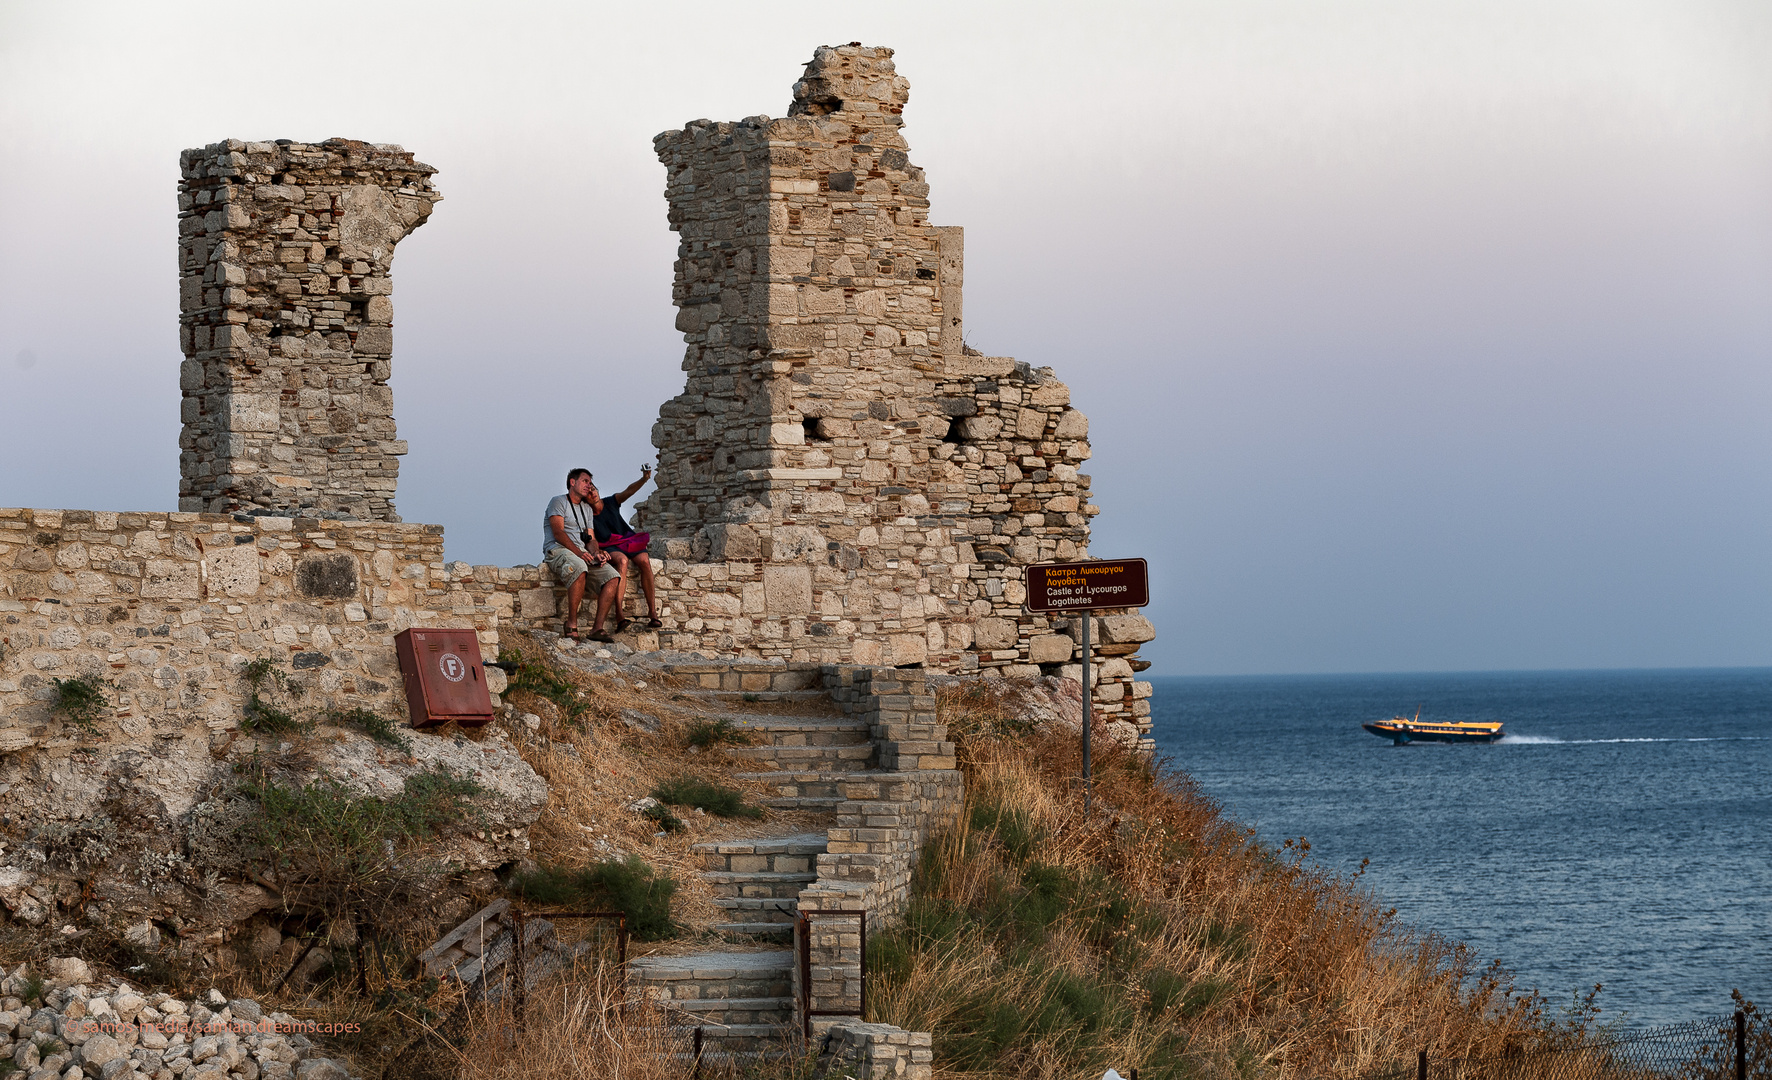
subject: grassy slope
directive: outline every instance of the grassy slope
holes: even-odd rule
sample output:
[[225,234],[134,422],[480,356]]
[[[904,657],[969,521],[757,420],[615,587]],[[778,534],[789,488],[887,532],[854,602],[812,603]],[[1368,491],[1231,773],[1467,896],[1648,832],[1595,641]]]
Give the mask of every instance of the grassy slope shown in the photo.
[[926,849],[916,877],[917,895],[902,927],[871,942],[870,1019],[936,1033],[938,1075],[1019,1078],[1100,1076],[1109,1066],[1142,1076],[1356,1076],[1412,1060],[1424,1046],[1438,1057],[1494,1053],[1522,1045],[1551,1025],[1540,999],[1515,992],[1505,972],[1478,969],[1468,947],[1407,929],[1352,881],[1313,867],[1302,840],[1276,850],[1261,846],[1189,780],[1096,739],[1094,813],[1084,814],[1075,733],[1028,731],[980,686],[944,690],[938,701],[960,749],[968,802],[960,826]]

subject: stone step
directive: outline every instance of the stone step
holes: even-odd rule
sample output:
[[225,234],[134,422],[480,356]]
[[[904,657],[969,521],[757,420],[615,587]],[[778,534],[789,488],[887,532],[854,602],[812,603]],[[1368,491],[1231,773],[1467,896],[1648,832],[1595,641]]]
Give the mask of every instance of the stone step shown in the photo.
[[767,664],[735,664],[723,662],[669,662],[650,666],[662,673],[683,678],[692,689],[746,692],[784,691],[810,691],[824,697],[821,672],[817,666],[809,665],[797,668]]
[[793,923],[797,909],[797,892],[795,897],[716,897],[713,903],[728,914],[732,921],[755,924],[764,923]]
[[793,1041],[800,1037],[800,1030],[789,1020],[781,1023],[767,1023],[716,1025],[710,1024],[703,1026],[703,1047],[704,1063],[715,1064],[718,1058],[732,1055],[748,1058],[755,1056],[766,1058],[786,1052],[793,1047]]
[[691,851],[700,856],[706,870],[737,873],[804,873],[812,871],[817,855],[827,850],[827,834],[820,832],[772,837],[705,842],[692,845]]
[[706,999],[675,1002],[669,1007],[681,1014],[677,1022],[686,1026],[694,1026],[701,1022],[728,1025],[784,1024],[792,1022],[795,1004],[791,997],[778,997]]
[[731,757],[755,763],[771,771],[866,770],[872,761],[875,751],[871,741],[848,745],[758,745],[726,748],[725,752]]
[[788,811],[803,811],[827,813],[833,813],[844,800],[839,797],[767,797],[756,800],[756,804],[766,808]]
[[713,929],[717,932],[730,937],[750,940],[791,942],[793,934],[793,922],[726,922],[713,924]]
[[741,897],[795,899],[803,888],[817,879],[817,873],[811,871],[799,873],[704,871],[701,876],[713,885],[715,897]]
[[[682,692],[691,698],[726,703],[796,704],[814,702],[830,702],[829,696],[822,690],[776,690],[696,689]],[[837,707],[832,702],[831,706],[833,710]]]
[[736,714],[719,714],[733,721],[733,726],[758,735],[760,744],[778,746],[849,746],[872,743],[872,728],[864,722],[843,718],[764,716]]
[[672,1003],[713,999],[783,997],[791,995],[793,953],[791,949],[773,949],[759,952],[710,952],[668,957],[641,957],[628,961],[630,983],[651,999]]
[[735,773],[733,778],[765,782],[769,785],[773,798],[800,798],[839,799],[843,797],[840,788],[841,779],[853,774],[833,771],[825,772],[774,771],[763,772]]

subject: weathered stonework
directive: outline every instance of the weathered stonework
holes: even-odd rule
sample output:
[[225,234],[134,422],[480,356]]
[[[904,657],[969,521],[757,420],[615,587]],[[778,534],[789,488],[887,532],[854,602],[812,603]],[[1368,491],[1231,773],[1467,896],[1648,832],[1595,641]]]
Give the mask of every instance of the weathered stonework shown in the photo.
[[398,147],[335,139],[319,144],[225,141],[181,154],[179,258],[182,415],[179,509],[198,512],[279,511],[290,514],[399,522],[393,503],[399,458],[407,449],[396,437],[389,378],[392,347],[391,260],[397,242],[425,222],[439,196],[430,183],[432,169]]
[[[652,440],[659,449],[658,489],[641,508],[670,608],[661,642],[669,648],[793,660],[1077,675],[1075,629],[1023,611],[1022,571],[1031,562],[1087,558],[1090,519],[1087,422],[1051,371],[981,354],[964,344],[962,234],[928,222],[929,187],[900,133],[909,84],[895,73],[890,48],[820,48],[798,84],[788,118],[694,123],[654,140],[666,171],[670,226],[682,235],[673,291],[686,344],[684,392],[663,406]],[[1097,707],[1148,728],[1148,706],[1124,656],[1099,667]],[[1154,635],[1136,615],[1123,655]]]
[[[395,719],[407,712],[393,636],[409,626],[474,627],[487,657],[496,654],[498,632],[530,595],[553,596],[536,567],[507,570],[443,562],[441,526],[240,515],[0,509],[0,793],[7,796],[7,841],[0,859],[0,905],[22,920],[40,924],[72,904],[122,921],[176,916],[200,936],[227,932],[274,899],[253,883],[228,883],[203,892],[180,887],[198,869],[180,837],[193,826],[200,804],[240,758],[277,746],[243,729],[247,661],[270,660],[306,691],[293,707],[305,715],[359,706]],[[526,828],[545,802],[545,787],[508,747],[416,738],[410,769],[441,763],[495,792],[484,836],[459,838],[452,855],[465,867],[498,866],[527,852]],[[317,763],[367,791],[400,788],[396,759],[361,736],[341,731],[325,740]],[[56,679],[103,679],[107,716],[89,731],[54,713]],[[72,845],[87,857],[118,854],[89,867],[56,853]],[[503,691],[503,672],[487,667],[489,688]]]

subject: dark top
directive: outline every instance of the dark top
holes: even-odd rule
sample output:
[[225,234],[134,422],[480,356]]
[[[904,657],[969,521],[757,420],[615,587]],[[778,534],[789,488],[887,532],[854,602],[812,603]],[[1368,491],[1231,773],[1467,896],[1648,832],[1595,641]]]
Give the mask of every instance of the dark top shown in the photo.
[[621,516],[620,511],[622,502],[618,497],[606,496],[603,499],[603,509],[595,515],[593,529],[597,541],[601,544],[613,537],[632,535],[634,531]]

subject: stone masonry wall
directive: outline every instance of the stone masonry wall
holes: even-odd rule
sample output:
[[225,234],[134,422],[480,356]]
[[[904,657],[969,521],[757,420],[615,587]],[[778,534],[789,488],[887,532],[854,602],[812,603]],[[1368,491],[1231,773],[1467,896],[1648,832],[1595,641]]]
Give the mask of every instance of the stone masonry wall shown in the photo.
[[359,705],[400,718],[407,712],[392,639],[410,625],[473,626],[488,657],[496,650],[498,627],[516,610],[523,586],[537,587],[533,567],[510,573],[443,562],[441,526],[223,515],[0,509],[0,752],[36,747],[60,757],[83,749],[85,737],[49,720],[54,678],[86,676],[114,681],[120,737],[138,740],[190,730],[220,734],[238,727],[242,697],[238,668],[250,659],[271,658],[317,695],[346,708]]
[[[654,140],[666,169],[669,220],[681,237],[674,292],[686,344],[684,392],[663,406],[652,440],[659,449],[658,489],[641,508],[668,605],[661,645],[713,654],[1019,674],[1076,673],[1076,647],[1058,623],[1020,611],[1022,568],[1029,562],[1087,558],[1090,519],[1087,422],[1052,372],[981,354],[964,343],[962,232],[929,224],[929,186],[900,133],[909,84],[895,73],[891,50],[853,45],[819,49],[795,90],[788,118],[719,123],[699,120]],[[1097,704],[1149,727],[1129,659],[1099,666]],[[1121,636],[1154,636],[1141,618]]]
[[[408,626],[473,627],[487,659],[522,603],[554,596],[533,567],[509,570],[444,563],[439,526],[232,515],[0,509],[0,791],[8,805],[0,824],[0,903],[25,922],[42,923],[63,906],[132,923],[145,917],[183,919],[181,934],[226,934],[268,901],[257,884],[226,881],[188,890],[188,876],[208,853],[198,848],[211,793],[235,761],[261,751],[278,756],[278,738],[246,730],[247,661],[270,660],[302,690],[299,696],[263,687],[272,701],[304,720],[360,706],[397,721],[408,715],[393,637]],[[525,829],[545,801],[546,787],[496,735],[479,741],[415,738],[410,759],[334,725],[311,748],[310,764],[369,790],[399,789],[405,772],[439,765],[479,779],[489,792],[480,835],[460,837],[451,856],[466,865],[498,865],[528,850]],[[102,679],[106,706],[88,727],[55,713],[56,679]],[[506,681],[497,667],[482,671],[496,703]]]
[[398,522],[393,505],[399,457],[407,448],[396,436],[389,379],[392,347],[391,261],[397,242],[425,222],[439,196],[430,183],[432,169],[398,147],[335,139],[319,144],[225,141],[181,154],[179,245],[182,418],[179,509],[198,512],[275,511]]
[[[912,871],[923,843],[936,831],[955,820],[963,804],[963,781],[945,727],[937,721],[934,699],[923,671],[826,665],[822,680],[833,698],[846,712],[869,720],[880,769],[838,782],[843,801],[836,809],[836,825],[828,830],[827,850],[816,858],[817,880],[801,891],[797,907],[805,916],[797,930],[809,955],[807,998],[815,1010],[859,1009],[862,989],[862,943],[860,921],[846,915],[819,916],[818,912],[866,911],[871,933],[898,919],[910,898]],[[813,1030],[824,1030],[834,1019],[814,1017]]]

